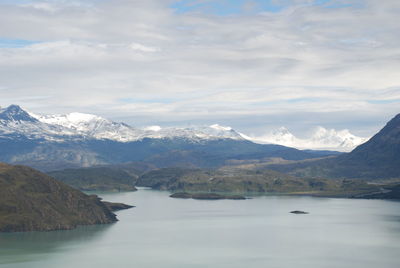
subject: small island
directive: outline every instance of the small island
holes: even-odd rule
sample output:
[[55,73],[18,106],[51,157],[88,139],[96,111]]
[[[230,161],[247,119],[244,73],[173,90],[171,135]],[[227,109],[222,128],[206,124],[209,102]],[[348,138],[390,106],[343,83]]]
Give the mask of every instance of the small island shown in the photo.
[[293,210],[295,211],[291,211],[290,213],[295,214],[309,214],[309,212],[302,211],[298,210]]
[[213,193],[194,193],[181,192],[170,195],[170,197],[175,198],[189,199],[206,200],[243,200],[247,199],[243,196],[239,195],[229,195]]

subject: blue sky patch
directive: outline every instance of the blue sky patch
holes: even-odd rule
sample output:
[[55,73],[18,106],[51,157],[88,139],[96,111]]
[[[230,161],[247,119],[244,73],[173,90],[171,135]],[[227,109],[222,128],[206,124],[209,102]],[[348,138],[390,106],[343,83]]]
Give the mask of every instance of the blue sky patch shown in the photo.
[[225,15],[230,15],[248,13],[256,13],[265,11],[274,12],[278,12],[284,8],[284,5],[279,5],[273,4],[271,0],[266,0],[262,1],[258,0],[217,0],[213,1],[207,0],[182,0],[175,3],[171,6],[178,13],[199,12],[211,14],[224,16]]
[[41,42],[29,40],[13,39],[0,38],[0,48],[19,48],[27,46],[38,43],[40,43]]
[[313,6],[321,6],[325,8],[336,8],[357,7],[361,7],[361,0],[338,1],[328,0],[315,0],[312,2],[304,1],[304,3],[294,2],[290,0],[275,1],[269,0],[179,0],[170,6],[179,14],[197,12],[222,16],[227,15],[251,14],[263,12],[278,12],[296,4],[296,5]]

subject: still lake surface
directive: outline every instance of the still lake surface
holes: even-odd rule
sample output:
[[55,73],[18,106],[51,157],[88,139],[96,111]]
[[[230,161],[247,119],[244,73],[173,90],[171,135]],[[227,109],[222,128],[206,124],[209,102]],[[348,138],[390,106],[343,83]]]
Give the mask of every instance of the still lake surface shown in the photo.
[[[137,205],[133,209],[117,212],[120,221],[112,225],[86,226],[70,231],[43,232],[0,234],[0,267],[59,268],[100,267],[176,268],[211,267],[226,268],[260,267],[277,268],[319,268],[332,267],[367,268],[371,267],[390,268],[400,267],[400,202],[376,200],[360,200],[302,197],[272,196],[262,196],[247,200],[228,200],[210,201],[173,199],[168,197],[168,192],[148,190],[141,190],[131,193],[110,193],[100,194],[105,200]],[[289,214],[293,210],[301,210],[310,211],[309,215],[299,215]]]

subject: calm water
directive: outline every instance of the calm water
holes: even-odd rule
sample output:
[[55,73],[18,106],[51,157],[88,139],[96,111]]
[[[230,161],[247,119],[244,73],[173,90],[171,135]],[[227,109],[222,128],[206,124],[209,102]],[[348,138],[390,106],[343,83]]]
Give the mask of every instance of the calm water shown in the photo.
[[[173,199],[168,197],[168,193],[149,190],[141,190],[133,193],[102,194],[105,200],[129,203],[138,206],[132,209],[118,212],[119,222],[115,224],[98,226],[82,227],[72,231],[42,232],[10,234],[0,234],[0,267],[58,268],[63,267],[110,267],[169,268],[216,267],[220,268],[229,267],[307,268],[342,267],[360,268],[377,267],[400,268],[400,202],[370,200],[329,199],[305,197],[283,197],[265,196],[243,201],[224,200],[218,201],[204,201]],[[309,215],[294,215],[287,212],[295,209],[310,211]]]

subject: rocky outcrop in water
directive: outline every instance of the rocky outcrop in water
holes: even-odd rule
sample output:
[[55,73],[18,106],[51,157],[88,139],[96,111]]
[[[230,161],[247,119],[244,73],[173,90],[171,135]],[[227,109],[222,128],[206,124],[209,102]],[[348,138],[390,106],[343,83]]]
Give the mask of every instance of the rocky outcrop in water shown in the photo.
[[308,212],[297,210],[293,211],[292,211],[289,213],[296,214],[309,214],[309,212]]

